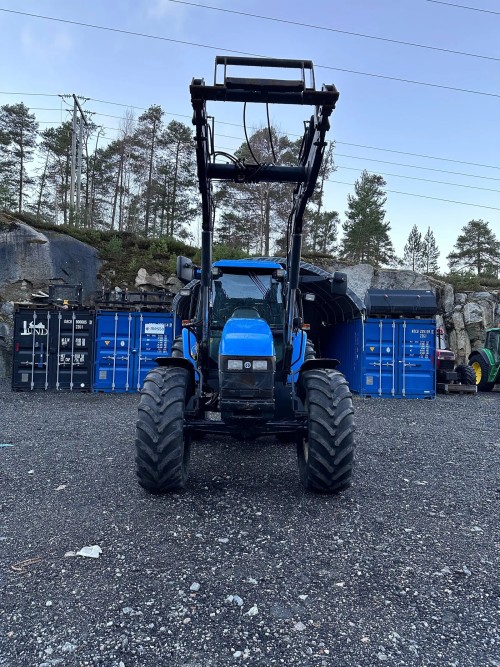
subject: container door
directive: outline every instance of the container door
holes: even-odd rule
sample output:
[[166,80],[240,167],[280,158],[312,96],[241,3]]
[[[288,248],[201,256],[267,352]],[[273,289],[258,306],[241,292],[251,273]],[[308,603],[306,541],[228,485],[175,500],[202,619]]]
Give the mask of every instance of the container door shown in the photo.
[[434,320],[403,320],[398,322],[399,344],[399,375],[400,391],[402,396],[412,398],[420,398],[435,396],[435,367],[433,362],[435,350],[436,328]]
[[135,390],[132,380],[133,379],[135,358],[132,353],[133,345],[134,326],[133,317],[136,313],[124,312],[116,312],[96,311],[96,333],[95,342],[96,346],[94,380],[93,387],[95,391],[124,392]]
[[361,395],[366,395],[391,397],[397,394],[396,362],[397,348],[397,341],[396,328],[394,320],[384,319],[369,319],[365,321],[364,328],[363,354],[364,364],[362,375]]
[[51,386],[50,357],[50,336],[54,313],[40,309],[22,310],[16,313],[14,327],[14,347],[12,385],[12,389],[31,390],[39,389],[46,390]]
[[171,355],[173,334],[173,313],[161,313],[139,312],[133,314],[135,321],[134,332],[134,346],[132,351],[136,358],[134,366],[133,389],[139,391],[142,387],[145,377],[149,371],[157,365],[154,360],[158,357],[166,357]]
[[54,357],[55,385],[55,390],[86,391],[91,389],[92,380],[94,316],[88,311],[59,311],[52,313],[52,325],[50,333],[51,348],[57,352]]

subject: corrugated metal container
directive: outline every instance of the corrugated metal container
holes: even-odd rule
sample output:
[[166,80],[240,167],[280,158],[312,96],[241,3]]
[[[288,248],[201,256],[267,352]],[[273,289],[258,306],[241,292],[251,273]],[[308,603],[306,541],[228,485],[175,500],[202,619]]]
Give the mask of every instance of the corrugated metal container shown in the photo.
[[436,328],[435,321],[430,319],[390,319],[368,318],[343,323],[334,328],[329,344],[328,356],[340,359],[339,370],[345,374],[352,391],[364,396],[403,398],[434,398],[436,391],[435,368],[434,362],[435,354]]
[[105,392],[120,392],[139,391],[148,372],[156,365],[154,359],[159,356],[171,356],[173,332],[173,314],[164,312],[137,312],[96,310],[95,360],[93,390]]
[[38,309],[19,309],[15,314],[14,329],[14,344],[12,386],[13,390],[51,390],[90,391],[92,382],[94,324],[94,314],[86,310],[74,310]]

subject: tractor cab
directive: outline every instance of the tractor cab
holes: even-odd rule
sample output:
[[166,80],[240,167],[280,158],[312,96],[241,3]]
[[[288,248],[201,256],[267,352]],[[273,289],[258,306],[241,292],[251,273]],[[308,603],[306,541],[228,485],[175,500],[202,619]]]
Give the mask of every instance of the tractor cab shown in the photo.
[[489,330],[486,335],[485,348],[490,350],[494,360],[494,363],[500,363],[500,327],[496,327]]

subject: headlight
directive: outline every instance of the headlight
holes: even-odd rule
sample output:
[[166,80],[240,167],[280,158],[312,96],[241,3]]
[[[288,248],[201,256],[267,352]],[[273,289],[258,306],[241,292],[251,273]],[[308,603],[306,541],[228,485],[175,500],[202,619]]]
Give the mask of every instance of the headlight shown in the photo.
[[227,369],[231,371],[232,370],[242,370],[243,364],[242,360],[234,359],[229,359],[227,362]]
[[268,361],[266,360],[254,360],[252,366],[253,370],[256,371],[266,371],[268,368]]

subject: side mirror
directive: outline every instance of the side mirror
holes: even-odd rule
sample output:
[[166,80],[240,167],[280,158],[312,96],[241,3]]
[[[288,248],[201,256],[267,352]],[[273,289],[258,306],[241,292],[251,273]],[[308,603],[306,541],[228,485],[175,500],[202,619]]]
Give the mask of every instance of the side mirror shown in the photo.
[[335,271],[332,276],[331,291],[332,295],[343,296],[347,294],[347,275],[344,273]]
[[182,256],[177,256],[176,271],[177,278],[186,283],[190,282],[194,278],[195,268],[194,264],[189,258]]

